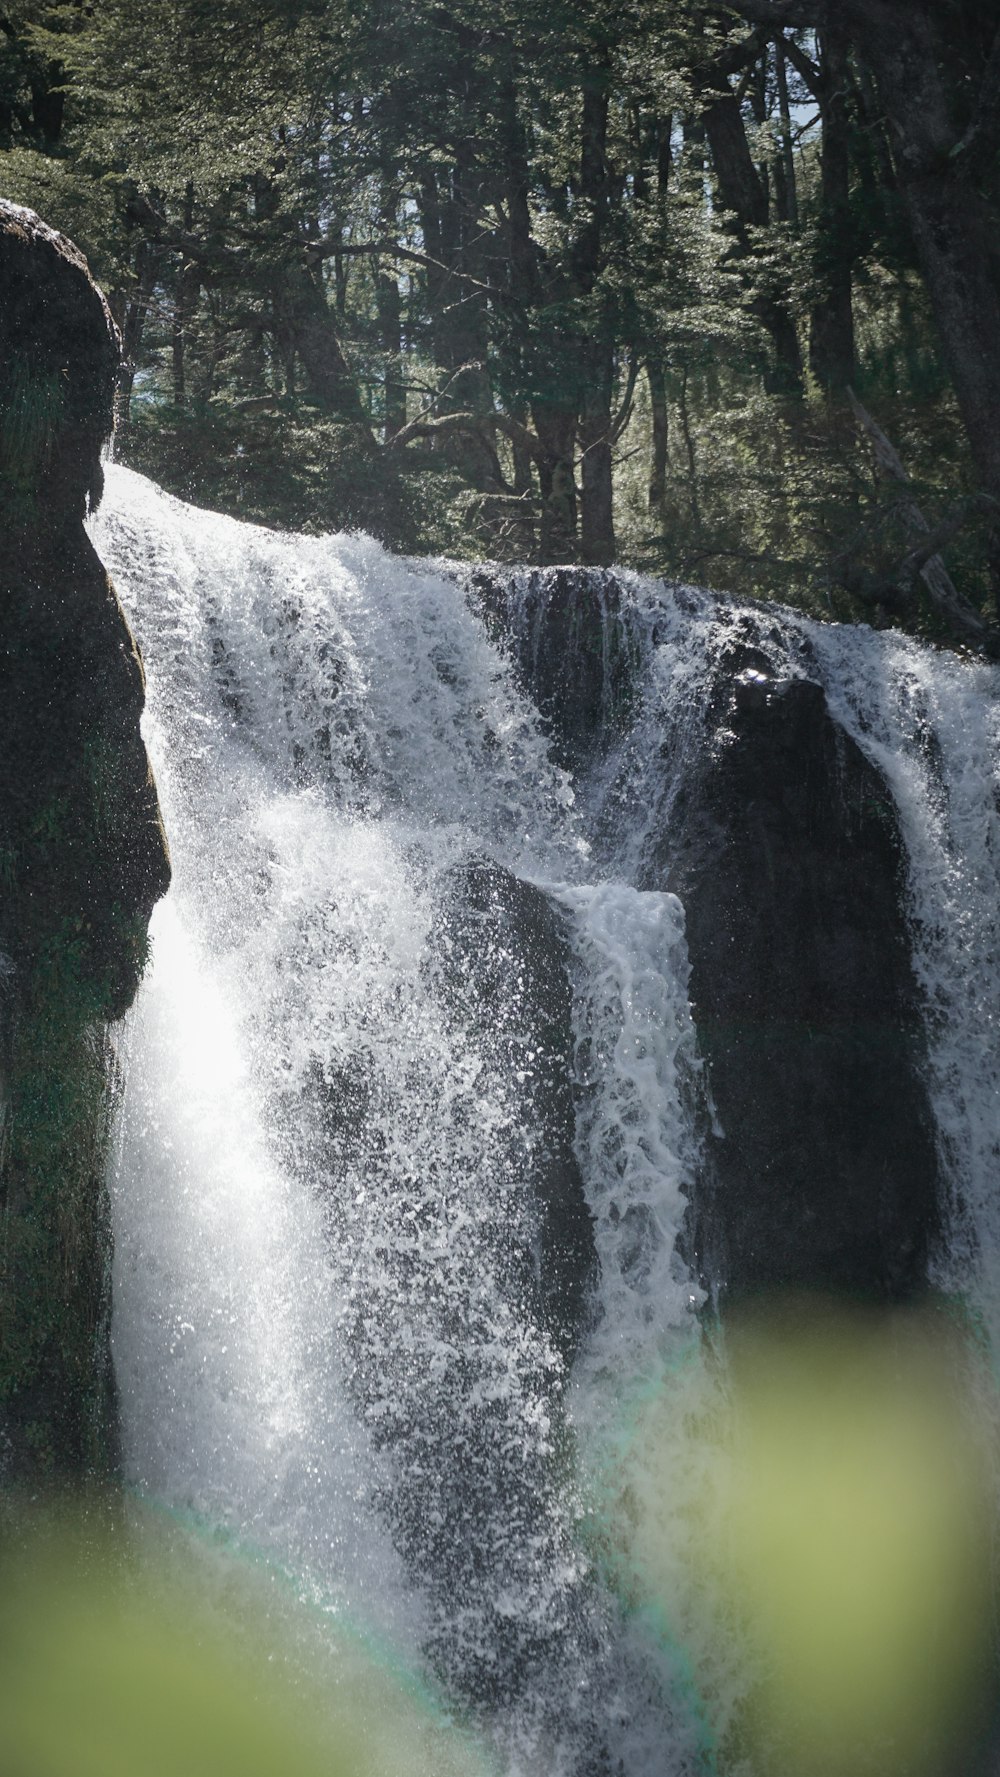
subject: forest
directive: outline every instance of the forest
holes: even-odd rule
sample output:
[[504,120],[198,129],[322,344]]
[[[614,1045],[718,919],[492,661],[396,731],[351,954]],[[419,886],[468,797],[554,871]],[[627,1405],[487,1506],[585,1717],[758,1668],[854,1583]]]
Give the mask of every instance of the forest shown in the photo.
[[506,561],[609,563],[801,605],[814,614],[889,623],[993,653],[1000,582],[1000,181],[1000,8],[994,0],[530,0],[67,0],[6,6],[0,19],[0,190],[68,232],[85,250],[124,335],[128,368],[119,398],[117,455],[189,500],[279,527],[370,530],[395,549]]

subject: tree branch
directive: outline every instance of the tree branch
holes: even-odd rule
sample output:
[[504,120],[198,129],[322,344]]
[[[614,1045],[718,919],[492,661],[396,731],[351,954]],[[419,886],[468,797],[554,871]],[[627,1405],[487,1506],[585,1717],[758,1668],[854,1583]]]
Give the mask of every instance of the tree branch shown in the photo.
[[815,99],[820,100],[824,83],[821,69],[801,48],[793,39],[778,33],[781,40],[780,44],[781,50],[800,76]]
[[[843,556],[833,565],[841,584],[867,603],[879,603],[904,611],[911,609],[916,597],[915,581],[917,576],[923,581],[930,600],[952,633],[994,651],[998,640],[988,624],[956,588],[939,552],[969,514],[965,510],[956,525],[954,515],[934,531],[917,503],[901,459],[884,432],[848,386],[847,395],[857,423],[872,441],[877,461],[884,474],[903,488],[898,506],[910,532],[920,539],[890,575],[877,580]],[[968,507],[993,507],[995,503],[986,496],[976,496]]]
[[766,33],[759,27],[751,31],[749,35],[728,43],[707,61],[698,65],[699,73],[706,79],[714,76],[727,79],[732,74],[747,70],[748,77],[764,46]]
[[1000,514],[1000,504],[983,493],[969,497],[954,511],[936,527],[930,531],[922,543],[908,554],[901,566],[900,572],[910,575],[918,572],[956,536],[976,513],[990,513],[995,517]]
[[[395,432],[387,444],[396,445],[412,436],[422,435],[432,430],[444,429],[435,415],[436,410],[456,380],[466,372],[483,368],[481,361],[470,361],[457,367],[440,387],[431,393],[431,398],[415,419]],[[460,414],[441,417],[448,419],[460,418],[464,420],[470,416]]]
[[[404,247],[391,238],[355,243],[339,241],[301,243],[306,261],[315,266],[334,256],[355,257],[382,254],[413,262],[438,271],[470,287],[473,291],[501,299],[506,299],[506,292],[418,251]],[[214,263],[232,264],[234,268],[244,266],[244,258],[233,249],[216,244],[209,245],[169,220],[143,192],[137,192],[130,198],[127,210],[128,219],[143,225],[160,242],[184,253],[199,264]]]
[[192,259],[204,260],[206,253],[205,245],[195,237],[171,222],[144,193],[135,190],[128,200],[125,213],[127,222],[144,226],[155,240],[184,252]]
[[446,434],[457,431],[481,432],[485,428],[499,431],[512,440],[521,444],[535,460],[542,460],[544,454],[540,441],[534,433],[509,416],[496,412],[481,414],[470,411],[462,411],[436,416],[425,411],[398,431],[386,445],[386,450],[391,451],[402,447],[416,437]]
[[437,271],[470,286],[472,290],[503,300],[508,293],[424,253],[404,247],[391,238],[357,243],[329,242],[308,244],[307,257],[314,263],[339,255],[349,257],[385,255],[406,260]]
[[[758,552],[735,549],[713,548],[681,551],[677,561],[686,573],[703,562],[720,559],[736,561],[746,565],[767,565],[801,578],[805,565],[802,560],[792,560],[776,556],[768,552]],[[672,543],[676,540],[668,534],[645,537],[643,541],[648,544],[659,543]]]
[[480,430],[482,417],[470,411],[462,411],[436,416],[425,409],[421,414],[394,433],[385,446],[387,452],[398,450],[415,438],[433,435],[441,435],[460,430]]
[[609,440],[612,446],[618,442],[628,423],[633,410],[635,389],[640,367],[640,357],[638,352],[633,350],[630,354],[629,368],[625,388],[620,406],[609,428]]

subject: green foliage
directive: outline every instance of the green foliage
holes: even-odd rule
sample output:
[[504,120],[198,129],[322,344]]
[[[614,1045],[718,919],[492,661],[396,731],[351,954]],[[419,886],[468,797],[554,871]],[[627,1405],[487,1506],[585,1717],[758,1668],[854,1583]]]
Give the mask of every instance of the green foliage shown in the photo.
[[137,410],[127,436],[127,461],[193,503],[274,527],[316,532],[359,529],[371,532],[398,549],[432,548],[434,539],[424,533],[412,489],[380,486],[367,462],[359,458],[352,429],[280,398],[251,413],[240,403],[220,396],[200,412],[150,402]]
[[[913,542],[845,404],[848,380],[890,435],[933,526],[978,488],[893,165],[894,146],[864,45],[799,30],[772,37],[738,23],[738,7],[700,0],[658,11],[645,1],[462,0],[445,10],[421,0],[108,0],[94,8],[65,3],[22,5],[0,47],[1,188],[40,210],[81,242],[108,288],[135,370],[119,454],[184,496],[265,522],[313,529],[362,525],[397,547],[507,556],[609,558],[849,616],[876,616],[842,585],[891,578]],[[945,556],[959,589],[976,609],[989,603],[989,527],[980,513],[957,526]],[[918,603],[915,621],[933,634],[941,619]]]

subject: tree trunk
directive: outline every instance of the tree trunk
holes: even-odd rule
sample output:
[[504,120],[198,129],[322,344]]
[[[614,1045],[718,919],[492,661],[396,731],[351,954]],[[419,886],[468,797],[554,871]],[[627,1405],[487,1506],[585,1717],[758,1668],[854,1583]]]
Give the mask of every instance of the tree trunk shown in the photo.
[[735,94],[728,89],[723,93],[716,93],[705,106],[702,116],[717,181],[719,200],[722,207],[732,212],[742,233],[751,227],[766,227],[768,220],[767,194],[761,182],[751,154],[738,101]]
[[[493,396],[488,367],[489,331],[486,293],[478,287],[487,283],[483,252],[482,175],[473,164],[469,143],[459,142],[457,159],[442,190],[432,175],[425,177],[421,191],[421,215],[429,256],[438,259],[442,269],[433,269],[427,280],[435,361],[442,370],[451,373],[441,405],[441,412],[470,412],[488,420],[493,411]],[[485,494],[509,494],[489,424],[460,433],[442,432],[441,447],[471,487]]]
[[[987,28],[997,29],[995,17],[970,13],[982,34],[976,43],[968,20],[964,39],[934,0],[847,0],[843,14],[852,38],[872,69],[894,142],[900,188],[982,491],[1000,502],[1000,215],[987,182],[961,152],[966,133],[991,96],[982,87],[993,77],[986,65]],[[990,548],[994,600],[1000,613],[1000,526],[994,528]],[[979,90],[968,74],[978,49]]]
[[290,266],[285,279],[283,292],[285,319],[290,341],[305,373],[309,395],[324,412],[354,425],[357,430],[358,442],[367,454],[376,454],[375,439],[353,375],[343,353],[331,308],[326,301],[320,268],[299,261]]
[[[755,124],[762,129],[767,122],[769,113],[768,106],[767,78],[768,58],[762,54],[752,72],[748,93]],[[769,218],[771,205],[771,171],[766,155],[755,164]]]
[[854,249],[849,186],[850,172],[847,103],[847,47],[840,25],[832,22],[819,34],[822,74],[821,98],[822,128],[819,239],[814,267],[821,292],[810,315],[810,369],[825,392],[843,391],[854,378],[854,330],[852,296],[852,274]]
[[673,167],[673,154],[672,139],[674,118],[672,113],[668,113],[658,119],[656,132],[657,140],[657,184],[658,192],[661,197],[667,193]]
[[[904,186],[913,232],[955,391],[983,492],[1000,503],[1000,248],[1000,220],[994,207],[973,187],[940,175],[931,175]],[[990,545],[991,577],[996,612],[1000,616],[1000,526],[993,526]]]
[[[612,339],[602,301],[593,306],[593,332],[580,341],[581,386],[578,435],[582,455],[580,502],[582,560],[597,565],[608,565],[615,560],[616,546],[613,518],[613,465],[611,437],[614,360]],[[609,178],[607,147],[610,71],[606,57],[601,57],[584,86],[579,190],[587,208],[573,251],[573,279],[580,294],[594,293],[602,268],[603,240],[607,213]]]
[[629,106],[629,145],[631,150],[632,168],[632,189],[635,202],[640,205],[644,205],[649,201],[648,172],[646,152],[647,143],[642,111],[638,103]]
[[531,410],[542,449],[539,465],[542,511],[539,539],[539,556],[543,565],[572,562],[577,559],[577,497],[574,468],[577,416],[575,410],[568,411],[537,401]]
[[136,249],[134,286],[126,298],[122,299],[120,311],[116,315],[122,334],[123,360],[115,401],[115,432],[123,439],[127,438],[131,418],[130,405],[136,369],[149,307],[163,258],[162,250],[140,235]]
[[665,375],[662,362],[656,356],[650,356],[645,364],[650,397],[652,425],[652,446],[648,493],[648,511],[662,523],[666,511],[669,432],[669,415]]
[[613,381],[613,352],[610,340],[599,338],[586,342],[586,374],[578,431],[581,454],[581,552],[583,562],[596,565],[612,565],[617,553],[613,513],[613,463],[611,437]]
[[678,402],[687,461],[689,497],[694,538],[696,542],[700,542],[702,534],[702,524],[698,486],[698,470],[693,435],[691,429],[687,393],[688,372],[686,368],[682,370]]
[[[376,308],[382,349],[385,359],[383,390],[383,441],[388,444],[406,423],[406,391],[402,368],[402,309],[397,272],[381,255],[375,264],[375,284]],[[396,237],[398,200],[395,185],[386,178],[383,183],[380,211],[381,228],[386,239]]]
[[923,581],[932,602],[952,632],[961,639],[982,642],[989,638],[984,621],[957,589],[938,550],[932,547],[934,539],[931,527],[910,488],[909,478],[901,459],[891,442],[849,387],[847,394],[851,409],[858,424],[871,441],[879,467],[886,476],[905,490],[899,502],[899,508],[912,542],[927,544],[927,553],[918,550],[919,565],[913,570]]
[[[176,271],[172,325],[172,361],[174,406],[178,408],[186,407],[187,397],[185,357],[188,329],[194,310],[200,286],[199,268],[181,253]],[[194,201],[193,186],[189,183],[185,193],[182,222],[185,233],[190,233],[193,227]]]
[[[702,114],[717,182],[719,203],[733,216],[734,231],[748,262],[753,260],[755,246],[752,231],[765,228],[768,222],[768,196],[754,165],[737,96],[726,86],[724,91],[702,86],[706,100]],[[769,292],[756,297],[752,307],[772,338],[776,365],[767,380],[772,393],[798,395],[802,394],[802,361],[796,328],[786,302],[779,295]]]
[[776,190],[781,192],[779,211],[781,219],[786,221],[797,232],[799,225],[797,182],[793,144],[792,126],[785,57],[780,37],[775,45],[776,75],[781,125],[781,147],[779,164],[781,171],[780,187],[776,179]]

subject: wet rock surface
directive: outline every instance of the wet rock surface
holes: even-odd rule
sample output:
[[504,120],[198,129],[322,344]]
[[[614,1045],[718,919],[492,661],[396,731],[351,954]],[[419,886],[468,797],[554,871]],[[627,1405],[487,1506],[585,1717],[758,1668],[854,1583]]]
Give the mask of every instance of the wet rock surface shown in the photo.
[[[885,1302],[922,1293],[943,1216],[932,1116],[922,1072],[924,1039],[905,911],[905,859],[893,801],[881,774],[832,716],[821,685],[810,676],[807,645],[792,673],[782,613],[764,606],[704,628],[706,659],[695,676],[702,707],[675,736],[642,713],[644,679],[656,649],[671,646],[672,623],[647,612],[646,634],[619,575],[567,567],[504,575],[476,569],[470,589],[495,625],[504,627],[521,676],[548,721],[556,755],[586,783],[589,766],[609,757],[639,715],[611,781],[623,783],[621,805],[607,804],[612,825],[645,820],[627,785],[638,772],[660,811],[636,886],[678,893],[685,909],[693,1007],[708,1096],[701,1174],[688,1220],[689,1251],[713,1296],[725,1301],[781,1289],[822,1289]],[[663,606],[703,626],[706,594],[671,586]],[[636,749],[658,748],[663,762],[641,772]]]
[[145,694],[142,667],[131,632],[83,524],[102,487],[101,449],[111,430],[121,345],[107,306],[78,250],[30,212],[0,200],[0,951],[3,955],[2,1060],[5,1106],[0,1147],[0,1185],[7,1231],[0,1326],[0,1467],[15,1477],[102,1472],[115,1466],[116,1428],[108,1346],[110,1242],[103,1177],[112,1070],[102,1028],[130,1006],[143,970],[149,915],[169,881],[169,857],[139,722]]
[[77,248],[29,212],[0,201],[0,492],[6,520],[0,532],[0,835],[7,889],[0,919],[0,946],[27,972],[54,942],[73,943],[78,970],[93,986],[96,1011],[114,1019],[130,1004],[139,978],[148,915],[169,881],[169,864],[156,795],[139,729],[145,687],[139,654],[110,582],[84,530],[84,518],[102,490],[101,449],[110,432],[121,344],[106,304]]
[[[357,1054],[348,1066],[313,1065],[303,1106],[291,1111],[296,1141],[311,1140],[309,1170],[324,1181],[331,1238],[353,1241],[366,1285],[353,1289],[338,1334],[348,1358],[348,1386],[385,1469],[377,1499],[397,1549],[430,1603],[426,1650],[452,1693],[476,1708],[509,1710],[529,1690],[539,1667],[566,1657],[592,1605],[569,1553],[567,1526],[558,1499],[572,1451],[562,1406],[569,1365],[587,1326],[597,1270],[593,1229],[576,1155],[569,949],[561,913],[544,891],[484,856],[447,864],[434,878],[433,909],[419,957],[419,1000],[432,1008],[437,1031],[401,1018],[400,1044],[414,1089],[431,1094],[414,1121],[387,1056]],[[350,1200],[356,1195],[385,1203],[373,1225]],[[435,1257],[430,1282],[423,1276],[417,1238]],[[521,1595],[537,1600],[530,1612],[504,1602]],[[537,1590],[551,1562],[561,1577]],[[433,1063],[439,1036],[445,1069]],[[456,1634],[455,1599],[461,1599],[462,1620]]]
[[529,1227],[512,1231],[512,1262],[541,1319],[567,1359],[571,1359],[584,1324],[597,1269],[593,1230],[574,1144],[573,1043],[569,951],[560,915],[544,891],[488,860],[475,860],[452,871],[443,895],[444,915],[435,939],[439,965],[452,1015],[466,1022],[509,1105],[507,1164],[513,1177],[523,1179]]
[[692,1244],[706,1284],[728,1301],[762,1291],[810,1287],[878,1300],[902,1300],[922,1292],[939,1224],[939,1187],[930,1108],[921,1075],[921,1021],[905,919],[902,847],[892,800],[878,771],[831,717],[821,685],[804,678],[778,679],[756,664],[736,674],[720,701],[711,744],[674,803],[672,831],[662,835],[653,873],[685,903],[694,1015],[714,1113],[705,1141],[706,1167],[692,1211]]
[[619,578],[612,572],[573,567],[523,570],[505,574],[482,566],[469,575],[469,590],[494,632],[507,638],[522,680],[546,723],[557,763],[576,770],[622,734],[634,712],[641,668],[641,646]]

